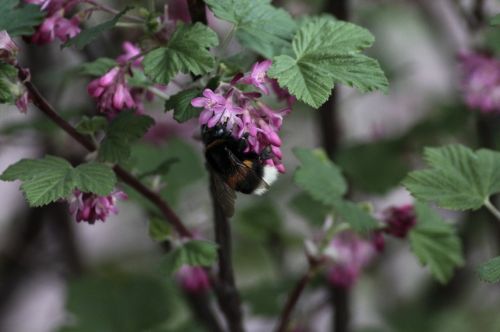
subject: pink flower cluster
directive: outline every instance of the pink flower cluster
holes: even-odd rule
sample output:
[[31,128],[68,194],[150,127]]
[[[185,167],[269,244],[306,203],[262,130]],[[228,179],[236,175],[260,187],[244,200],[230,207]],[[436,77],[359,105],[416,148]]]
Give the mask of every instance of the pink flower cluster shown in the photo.
[[110,213],[116,214],[118,211],[116,205],[117,201],[127,199],[127,195],[121,191],[115,191],[106,196],[99,196],[94,194],[82,192],[78,190],[74,190],[73,196],[70,200],[70,213],[73,214],[77,222],[83,221],[93,225],[98,220],[104,222],[108,217]]
[[463,53],[459,55],[462,72],[461,87],[464,94],[467,105],[484,113],[500,113],[500,60],[478,53]]
[[384,221],[386,225],[384,229],[383,228],[384,232],[393,236],[400,238],[405,238],[410,230],[415,226],[417,222],[415,214],[413,205],[402,205],[404,206],[392,207],[389,208],[384,211]]
[[34,4],[40,6],[42,11],[46,12],[46,17],[31,38],[31,42],[38,44],[45,44],[51,42],[57,38],[64,42],[80,33],[81,30],[79,26],[80,20],[78,16],[66,17],[67,15],[81,0],[25,0],[26,3]]
[[[114,67],[102,76],[90,82],[87,88],[89,95],[95,99],[98,106],[98,110],[110,116],[114,116],[119,112],[126,109],[134,109],[142,113],[144,110],[143,99],[151,100],[154,95],[142,88],[133,88],[128,85],[127,78],[133,75],[133,71],[131,71],[131,67],[142,71],[142,64],[143,57],[139,56],[141,52],[140,48],[130,42],[126,41],[121,45],[124,53],[117,57],[117,62],[119,66]],[[157,85],[158,90],[166,87]]]
[[175,274],[182,288],[186,291],[190,293],[202,293],[210,289],[211,285],[209,278],[206,271],[202,267],[196,266],[191,266],[185,265],[180,268],[180,270]]
[[350,231],[344,231],[335,236],[330,243],[328,250],[333,258],[333,263],[328,271],[328,279],[332,285],[339,287],[348,288],[354,285],[361,273],[363,268],[369,264],[376,255],[378,251],[373,242],[363,238]]
[[245,137],[248,143],[248,150],[260,154],[266,149],[270,149],[271,157],[265,161],[268,165],[276,167],[281,173],[285,172],[285,168],[281,161],[282,157],[281,146],[282,142],[278,134],[281,128],[284,116],[291,111],[290,106],[279,111],[275,111],[265,104],[258,100],[262,94],[258,92],[244,92],[238,88],[237,84],[252,85],[266,95],[270,93],[269,86],[273,87],[272,82],[267,76],[267,71],[271,65],[271,61],[267,60],[254,65],[251,72],[244,75],[237,75],[230,84],[223,83],[214,91],[205,88],[202,97],[194,98],[191,103],[193,107],[203,107],[199,120],[200,124],[211,128],[218,124],[223,124],[227,130],[231,131],[234,137],[239,139]]

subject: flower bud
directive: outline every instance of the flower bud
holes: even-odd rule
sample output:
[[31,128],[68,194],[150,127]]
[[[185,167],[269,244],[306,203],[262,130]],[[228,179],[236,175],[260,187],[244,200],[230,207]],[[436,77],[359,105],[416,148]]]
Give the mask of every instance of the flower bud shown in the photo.
[[415,216],[414,209],[412,205],[403,205],[405,206],[392,207],[384,211],[384,220],[386,224],[385,232],[399,238],[405,238],[408,232],[413,228],[417,221]]
[[5,30],[1,30],[3,31],[0,31],[0,61],[11,64],[15,64],[16,62],[16,58],[18,50],[18,47]]

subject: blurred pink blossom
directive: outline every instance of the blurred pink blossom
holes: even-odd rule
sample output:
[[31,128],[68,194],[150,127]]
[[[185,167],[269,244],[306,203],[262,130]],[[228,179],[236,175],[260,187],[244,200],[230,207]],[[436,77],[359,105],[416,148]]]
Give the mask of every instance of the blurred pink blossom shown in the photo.
[[384,220],[386,226],[384,229],[385,232],[399,238],[405,238],[410,230],[414,227],[417,222],[415,214],[413,205],[402,205],[404,206],[392,207],[388,208],[383,212]]
[[127,195],[121,191],[115,191],[106,196],[100,196],[90,193],[84,193],[78,190],[74,190],[73,196],[69,201],[70,204],[69,209],[71,214],[73,214],[77,222],[83,221],[93,225],[97,220],[101,220],[103,222],[107,219],[110,213],[116,214],[118,210],[116,206],[117,200],[123,200],[127,199]]
[[500,113],[500,61],[494,58],[478,53],[467,53],[463,52],[459,56],[462,72],[461,87],[464,94],[465,100],[469,107],[476,109],[484,113]]
[[[117,56],[117,61],[120,65],[124,65],[133,58],[141,54],[141,49],[137,46],[129,41],[125,41],[122,45],[122,49],[124,53],[122,53],[118,58]],[[138,57],[140,58],[137,58],[133,61],[132,66],[136,67],[140,67],[143,59],[143,57]]]
[[196,266],[191,266],[184,265],[180,269],[176,274],[178,280],[182,288],[186,291],[192,293],[201,293],[207,291],[211,286],[209,278],[206,271],[202,267]]
[[330,243],[328,250],[333,259],[333,263],[328,271],[328,280],[335,286],[348,288],[354,285],[360,275],[363,268],[369,264],[376,255],[377,251],[373,243],[372,242],[362,238],[351,231],[346,231],[336,235]]
[[11,64],[15,64],[17,61],[16,62],[16,57],[18,52],[18,48],[14,41],[11,38],[7,31],[3,30],[1,31],[0,32],[0,61]]

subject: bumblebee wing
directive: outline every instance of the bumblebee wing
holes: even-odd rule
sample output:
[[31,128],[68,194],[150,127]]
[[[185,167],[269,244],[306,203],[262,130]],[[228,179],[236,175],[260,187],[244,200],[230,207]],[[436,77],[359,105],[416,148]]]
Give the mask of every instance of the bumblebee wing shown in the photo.
[[[270,185],[258,174],[249,166],[242,161],[237,157],[229,150],[227,150],[233,169],[234,179],[239,181],[250,178],[251,182],[260,184],[259,185],[258,189],[262,189],[265,190],[269,189]],[[230,184],[230,186],[235,187]]]
[[207,164],[210,174],[211,190],[217,200],[225,215],[228,219],[234,215],[234,207],[235,203],[236,195],[235,191],[231,188],[229,186],[220,175],[209,166]]

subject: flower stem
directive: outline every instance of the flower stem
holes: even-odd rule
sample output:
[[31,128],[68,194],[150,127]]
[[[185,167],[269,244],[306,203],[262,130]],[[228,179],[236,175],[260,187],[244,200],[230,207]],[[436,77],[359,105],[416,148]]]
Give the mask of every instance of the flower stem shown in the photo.
[[[84,2],[95,7],[96,9],[115,15],[119,13],[120,11],[106,5],[95,2],[97,1],[91,0],[85,0]],[[140,17],[126,14],[122,16],[122,17],[131,21],[133,21],[139,23],[144,23],[144,19]]]
[[493,205],[489,199],[487,199],[484,203],[485,207],[500,221],[500,211]]
[[170,96],[164,93],[164,92],[157,88],[153,86],[150,86],[146,89],[149,91],[159,97],[165,100],[167,100],[171,97]]
[[294,309],[297,304],[300,297],[308,284],[312,279],[315,275],[321,263],[314,261],[314,262],[310,262],[309,267],[305,274],[301,277],[293,289],[288,298],[284,307],[283,311],[281,312],[277,327],[276,326],[275,332],[286,332],[290,321],[291,315]]
[[[80,133],[70,124],[55,112],[53,108],[40,93],[30,80],[27,71],[18,66],[18,74],[20,79],[24,84],[29,93],[31,99],[34,105],[51,120],[90,152],[94,152],[97,148],[95,144],[85,136]],[[180,219],[170,207],[159,195],[148,188],[134,176],[118,165],[114,165],[113,169],[117,176],[125,183],[141,194],[155,205],[162,213],[166,221],[172,225],[180,236],[185,237],[192,237],[192,233],[184,226]]]

